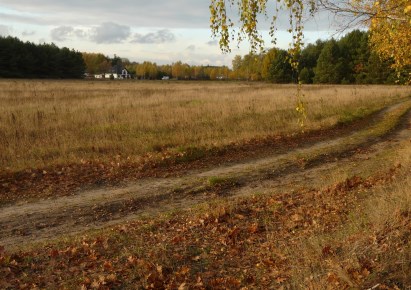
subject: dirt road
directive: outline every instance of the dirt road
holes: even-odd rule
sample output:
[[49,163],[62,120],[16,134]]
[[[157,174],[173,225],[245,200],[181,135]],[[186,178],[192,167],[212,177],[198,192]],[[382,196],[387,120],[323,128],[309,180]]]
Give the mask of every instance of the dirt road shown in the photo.
[[217,166],[213,168],[192,170],[181,177],[159,178],[145,178],[117,188],[101,188],[78,192],[74,195],[35,201],[27,201],[11,205],[5,205],[0,208],[0,244],[10,249],[17,248],[28,243],[50,239],[69,234],[76,234],[91,229],[95,229],[141,217],[149,217],[161,213],[188,208],[200,203],[209,201],[217,197],[234,197],[266,192],[271,192],[325,184],[333,181],[330,173],[339,168],[350,168],[348,174],[357,174],[355,164],[371,160],[384,152],[393,148],[400,142],[411,139],[411,113],[407,112],[400,120],[399,125],[389,132],[377,132],[383,122],[387,122],[390,115],[401,109],[405,111],[411,106],[411,102],[407,101],[388,108],[370,120],[366,127],[346,135],[307,145],[303,144],[284,152],[271,153],[265,157]]

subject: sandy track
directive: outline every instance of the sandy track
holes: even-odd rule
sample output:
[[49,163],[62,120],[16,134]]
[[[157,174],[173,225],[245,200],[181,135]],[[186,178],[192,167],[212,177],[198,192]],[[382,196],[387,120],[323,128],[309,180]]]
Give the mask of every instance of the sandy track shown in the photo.
[[[357,132],[293,149],[288,152],[257,159],[223,165],[211,169],[192,171],[182,177],[164,178],[148,178],[116,188],[103,188],[79,192],[76,195],[5,206],[0,209],[0,244],[10,248],[15,248],[31,242],[45,240],[68,234],[76,234],[91,229],[95,229],[143,216],[149,216],[168,211],[187,208],[196,204],[210,200],[217,195],[232,196],[243,196],[258,192],[292,189],[314,184],[321,176],[325,178],[332,169],[340,166],[342,162],[351,162],[359,158],[370,159],[399,142],[411,139],[411,112],[407,114],[395,131],[382,138],[372,138],[361,132]],[[381,113],[383,115],[395,110],[400,104],[391,107]],[[355,154],[357,148],[368,148],[367,153]],[[214,177],[218,177],[221,182],[216,185],[209,181]],[[303,156],[315,156],[304,164]]]

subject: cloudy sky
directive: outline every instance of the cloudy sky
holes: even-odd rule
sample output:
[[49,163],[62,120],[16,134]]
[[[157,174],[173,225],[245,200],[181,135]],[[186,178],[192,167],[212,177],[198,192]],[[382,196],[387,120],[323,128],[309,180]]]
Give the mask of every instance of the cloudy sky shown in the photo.
[[[238,49],[234,44],[232,54],[222,54],[218,46],[217,40],[212,38],[209,26],[209,0],[174,0],[170,1],[148,0],[125,0],[119,1],[103,0],[0,0],[0,36],[11,35],[25,41],[37,43],[54,43],[61,47],[65,46],[79,51],[96,52],[111,56],[115,54],[137,62],[152,61],[162,64],[171,63],[179,60],[192,64],[215,65],[231,65],[232,58],[237,54],[243,55],[247,53],[249,49],[247,43],[242,44]],[[306,42],[313,42],[319,38],[329,38],[335,31],[330,17],[326,15],[317,17],[306,24]],[[279,30],[277,34],[279,47],[288,48],[289,36],[285,31],[287,27],[288,19],[285,13],[278,22]],[[271,46],[267,30],[268,24],[261,27],[262,34],[267,38],[266,45]]]

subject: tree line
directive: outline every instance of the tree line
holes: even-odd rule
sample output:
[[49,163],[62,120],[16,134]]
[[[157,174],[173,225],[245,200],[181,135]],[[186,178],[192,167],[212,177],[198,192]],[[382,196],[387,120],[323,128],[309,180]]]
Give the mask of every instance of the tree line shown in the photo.
[[[406,78],[406,83],[411,84],[411,51],[410,47],[411,35],[411,0],[386,0],[382,1],[372,0],[344,0],[339,1],[329,0],[235,0],[228,1],[222,0],[210,0],[210,27],[213,36],[219,39],[220,49],[224,52],[231,52],[232,43],[240,43],[245,40],[249,43],[251,52],[255,52],[264,47],[264,40],[260,31],[261,27],[259,23],[261,16],[265,16],[266,22],[270,18],[269,34],[272,41],[276,44],[277,20],[280,14],[288,11],[289,19],[288,31],[293,38],[290,44],[288,60],[294,72],[302,72],[299,57],[300,59],[304,46],[304,25],[305,21],[325,11],[333,14],[341,20],[342,29],[345,30],[360,25],[368,28],[367,42],[371,47],[373,52],[390,64],[390,68],[396,69],[398,79]],[[318,67],[314,70],[315,76],[311,81],[321,83],[354,83],[353,76],[357,77],[357,72],[346,75],[345,66],[341,67],[340,59],[344,58],[344,46],[339,43],[327,43],[324,48],[324,55],[318,57]],[[329,64],[339,68],[331,70],[331,77],[322,77],[322,70],[328,68],[326,63],[319,60],[322,58],[334,61],[334,63]],[[303,72],[303,76],[309,76],[309,68]],[[273,12],[271,4],[275,4],[276,8]],[[360,77],[359,83],[367,78]],[[272,12],[274,13],[272,17],[266,17]],[[358,67],[361,71],[365,68]],[[232,17],[236,14],[240,17]],[[364,62],[359,65],[366,65]]]
[[145,61],[141,63],[131,62],[127,59],[122,59],[116,56],[112,59],[101,54],[93,53],[84,53],[83,57],[87,67],[87,72],[91,74],[108,72],[111,67],[124,67],[137,78],[151,80],[160,79],[164,76],[177,79],[196,80],[211,80],[222,79],[256,81],[267,81],[275,83],[295,83],[299,81],[305,84],[389,84],[406,82],[410,67],[404,66],[400,75],[393,67],[394,60],[390,59],[382,59],[370,46],[370,32],[355,30],[338,39],[318,40],[302,49],[298,57],[298,70],[293,69],[290,63],[290,55],[288,51],[278,48],[274,48],[260,54],[250,53],[244,56],[236,55],[232,61],[232,70],[225,66],[203,66],[191,65],[178,61],[169,65],[159,65],[154,62]]
[[406,82],[410,67],[403,67],[399,74],[393,67],[394,60],[390,59],[381,59],[379,55],[373,51],[369,44],[370,33],[365,31],[354,30],[338,40],[332,39],[324,41],[318,40],[312,44],[308,44],[301,52],[298,57],[298,70],[293,70],[289,61],[290,57],[289,53],[285,50],[274,48],[265,53],[259,54],[255,54],[251,53],[244,56],[236,56],[233,60],[233,67],[232,78],[248,80],[261,80],[270,81],[276,83],[293,83],[300,81],[305,84],[390,84],[398,82]]
[[227,66],[214,66],[192,65],[178,61],[171,64],[159,65],[155,62],[145,61],[140,63],[136,62],[131,62],[125,58],[121,58],[115,55],[113,59],[100,53],[83,53],[83,57],[86,64],[86,73],[91,75],[109,73],[121,73],[122,68],[126,68],[135,78],[145,80],[154,80],[163,78],[165,76],[176,79],[185,80],[205,80],[228,79],[231,71]]
[[12,78],[81,78],[84,76],[85,64],[81,53],[67,48],[60,48],[53,44],[41,44],[37,45],[29,42],[24,42],[16,38],[8,36],[9,37],[0,37],[0,77]]
[[176,79],[191,80],[211,80],[222,79],[260,81],[267,81],[275,83],[295,83],[299,81],[305,84],[391,84],[397,82],[406,82],[410,71],[410,66],[404,66],[400,74],[393,67],[394,60],[390,59],[382,59],[370,46],[370,32],[355,30],[338,39],[318,40],[314,44],[309,44],[298,54],[299,62],[297,71],[291,67],[289,52],[278,48],[274,48],[259,54],[252,53],[242,56],[236,55],[232,61],[232,70],[225,66],[213,66],[191,65],[179,61],[165,65],[159,65],[154,62],[145,61],[141,63],[133,62],[115,55],[111,58],[100,53],[81,53],[65,48],[59,48],[53,44],[41,44],[37,45],[11,37],[0,37],[0,77],[15,78],[83,78],[85,73],[91,75],[109,73],[116,73],[121,74],[121,70],[125,68],[138,79],[160,79],[165,76]]

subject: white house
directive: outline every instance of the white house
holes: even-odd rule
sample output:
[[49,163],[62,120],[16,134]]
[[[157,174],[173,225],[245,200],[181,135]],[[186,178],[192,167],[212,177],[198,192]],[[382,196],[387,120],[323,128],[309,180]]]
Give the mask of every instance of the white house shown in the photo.
[[131,77],[131,75],[125,67],[123,70],[122,68],[122,70],[120,78],[123,79],[130,79]]
[[115,79],[119,79],[120,75],[119,77],[119,74],[115,73],[105,73],[104,77],[107,79],[113,79],[111,78]]
[[131,79],[132,77],[132,76],[126,68],[122,69],[121,74],[117,73],[112,73],[114,72],[109,73],[97,74],[94,75],[94,78],[99,79],[106,79],[110,80],[111,79]]

